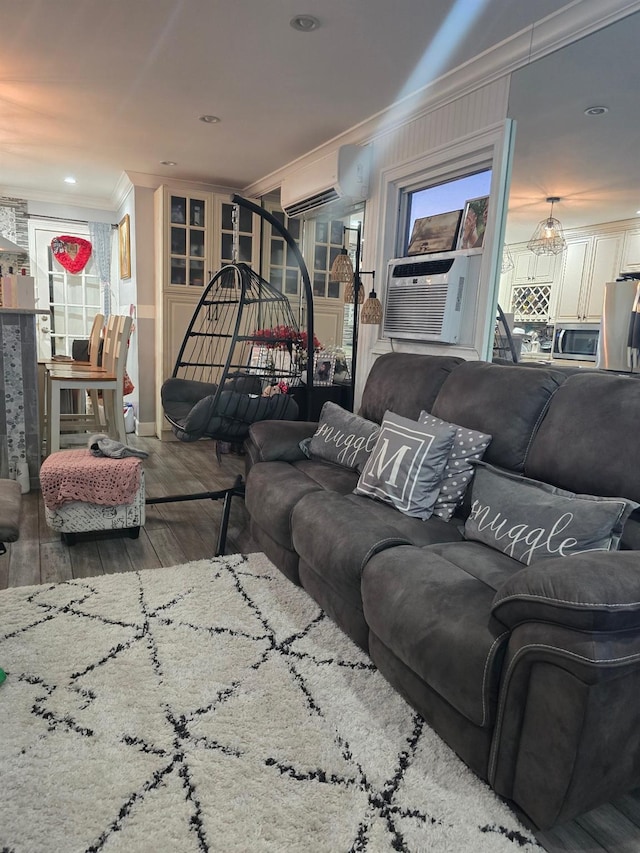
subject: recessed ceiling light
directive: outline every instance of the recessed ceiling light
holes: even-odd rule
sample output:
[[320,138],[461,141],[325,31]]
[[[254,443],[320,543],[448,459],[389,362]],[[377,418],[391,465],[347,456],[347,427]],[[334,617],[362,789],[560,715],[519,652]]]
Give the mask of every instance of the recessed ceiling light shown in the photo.
[[213,124],[220,123],[221,119],[217,116],[213,115],[203,115],[199,117],[199,121],[209,124]]
[[310,32],[320,28],[320,23],[319,19],[313,16],[304,14],[295,16],[289,22],[291,27],[300,32]]
[[593,106],[584,110],[584,114],[588,116],[600,116],[606,114],[610,110],[605,106]]
[[174,161],[170,160],[164,160],[159,162],[161,163],[159,164],[166,166],[173,167],[177,165],[178,164]]
[[68,176],[64,178],[64,182],[70,184],[74,184],[76,183],[76,179],[75,178],[71,176]]

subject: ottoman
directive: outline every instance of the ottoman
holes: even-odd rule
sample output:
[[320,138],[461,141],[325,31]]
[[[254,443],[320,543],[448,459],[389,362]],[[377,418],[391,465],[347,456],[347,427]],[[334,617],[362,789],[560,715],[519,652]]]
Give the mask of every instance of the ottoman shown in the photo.
[[87,449],[58,451],[46,458],[41,467],[40,479],[45,509],[45,519],[50,528],[61,533],[62,541],[72,545],[76,534],[109,530],[126,530],[130,538],[137,538],[141,527],[145,521],[145,497],[144,474],[141,459],[134,457],[115,459],[107,457],[96,457]]

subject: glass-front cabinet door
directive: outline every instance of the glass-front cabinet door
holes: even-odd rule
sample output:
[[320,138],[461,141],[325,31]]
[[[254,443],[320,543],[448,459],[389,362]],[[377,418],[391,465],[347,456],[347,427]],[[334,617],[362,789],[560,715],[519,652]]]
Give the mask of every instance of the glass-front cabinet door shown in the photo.
[[[254,261],[253,255],[254,249],[254,214],[245,208],[238,207],[238,252],[236,260],[252,266]],[[221,221],[219,250],[221,266],[234,261],[234,204],[226,202],[221,202]]]
[[207,235],[210,229],[210,215],[211,200],[205,197],[197,197],[171,193],[169,200],[169,278],[168,283],[172,285],[202,288],[206,282]]

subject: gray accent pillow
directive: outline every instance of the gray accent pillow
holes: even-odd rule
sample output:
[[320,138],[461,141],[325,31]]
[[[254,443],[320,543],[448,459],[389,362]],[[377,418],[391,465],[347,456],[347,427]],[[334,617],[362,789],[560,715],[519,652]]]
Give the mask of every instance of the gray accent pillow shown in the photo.
[[454,428],[443,422],[443,426],[430,427],[387,411],[384,417],[375,446],[362,472],[354,493],[368,496],[390,504],[406,515],[426,520],[431,516],[440,488],[441,479],[456,432]]
[[335,403],[328,401],[322,407],[318,427],[314,435],[301,441],[299,446],[308,458],[324,460],[341,466],[361,472],[373,448],[380,429],[379,425],[347,411]]
[[[444,471],[439,493],[432,514],[448,522],[463,499],[467,489],[471,483],[474,473],[474,467],[471,463],[481,460],[492,439],[490,435],[455,424],[448,424],[456,429],[456,435]],[[433,427],[447,423],[423,410],[419,418],[420,423]]]
[[508,555],[526,565],[536,561],[592,551],[607,551],[617,549],[625,520],[637,504],[624,498],[601,497],[575,494],[547,484],[494,468],[482,462],[477,464],[472,487],[471,511],[464,528],[465,538],[481,542]]

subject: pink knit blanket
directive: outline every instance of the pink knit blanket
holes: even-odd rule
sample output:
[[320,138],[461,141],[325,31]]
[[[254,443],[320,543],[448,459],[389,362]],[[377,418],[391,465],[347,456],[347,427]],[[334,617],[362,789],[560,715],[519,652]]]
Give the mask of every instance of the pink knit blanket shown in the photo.
[[40,471],[41,488],[45,506],[50,510],[55,510],[67,501],[77,501],[108,506],[115,506],[132,503],[140,486],[141,460],[135,457],[127,457],[120,459],[93,456],[88,449],[58,451],[46,458],[42,464]]

